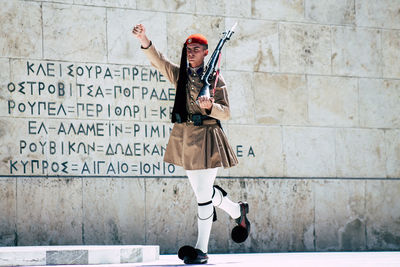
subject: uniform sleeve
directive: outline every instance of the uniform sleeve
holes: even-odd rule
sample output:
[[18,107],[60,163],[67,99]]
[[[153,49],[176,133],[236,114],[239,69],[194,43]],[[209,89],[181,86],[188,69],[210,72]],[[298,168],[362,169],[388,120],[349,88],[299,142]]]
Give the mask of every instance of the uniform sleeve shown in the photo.
[[169,61],[162,53],[158,51],[153,43],[151,43],[151,45],[147,48],[142,48],[142,49],[149,60],[152,66],[154,67],[162,73],[171,83],[176,85],[178,79],[179,73],[179,66]]
[[[225,82],[222,76],[220,74],[219,77],[216,88],[215,89],[214,102],[210,112],[209,111],[209,116],[219,120],[228,120],[230,117],[230,111],[228,98],[226,86]],[[213,85],[213,83],[210,84]]]

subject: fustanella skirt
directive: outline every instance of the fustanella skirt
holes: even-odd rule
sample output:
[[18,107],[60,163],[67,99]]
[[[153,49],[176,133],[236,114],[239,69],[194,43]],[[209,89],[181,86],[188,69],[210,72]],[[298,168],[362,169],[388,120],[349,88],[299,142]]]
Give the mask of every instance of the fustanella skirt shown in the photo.
[[164,157],[164,161],[178,166],[182,166],[185,170],[194,170],[221,167],[227,168],[232,167],[238,164],[238,160],[232,148],[229,144],[226,135],[218,124],[216,120],[207,120],[200,126],[196,126],[191,123],[175,123],[171,132]]

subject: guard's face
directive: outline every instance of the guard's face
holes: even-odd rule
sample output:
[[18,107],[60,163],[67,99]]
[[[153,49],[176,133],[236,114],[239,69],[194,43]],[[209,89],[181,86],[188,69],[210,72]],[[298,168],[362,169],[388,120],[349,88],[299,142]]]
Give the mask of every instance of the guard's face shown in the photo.
[[193,44],[187,44],[187,59],[189,63],[189,65],[193,68],[200,66],[204,62],[204,58],[207,56],[208,52],[208,51],[203,45],[195,43],[191,43]]

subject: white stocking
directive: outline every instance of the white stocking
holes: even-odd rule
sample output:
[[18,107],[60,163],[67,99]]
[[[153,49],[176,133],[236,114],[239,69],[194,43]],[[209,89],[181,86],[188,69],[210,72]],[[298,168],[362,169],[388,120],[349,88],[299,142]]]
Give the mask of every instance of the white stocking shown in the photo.
[[206,253],[208,252],[208,245],[213,219],[213,205],[212,201],[213,187],[214,180],[215,180],[218,168],[212,168],[214,169],[192,170],[187,170],[186,172],[193,190],[195,194],[197,199],[197,203],[199,203],[198,210],[198,237],[197,242],[195,247]]
[[198,207],[198,239],[195,247],[207,254],[208,249],[208,243],[213,220],[213,212],[214,210],[213,205],[223,210],[229,214],[231,218],[235,219],[240,217],[240,205],[231,201],[227,196],[223,196],[224,194],[221,190],[213,186],[217,173],[218,168],[212,168],[214,169],[191,170],[186,170],[189,181],[196,196]]
[[231,201],[227,196],[223,196],[223,192],[219,189],[215,187],[214,189],[215,191],[214,195],[212,199],[213,205],[223,210],[229,214],[233,219],[239,218],[241,214],[240,213],[240,205],[237,203]]

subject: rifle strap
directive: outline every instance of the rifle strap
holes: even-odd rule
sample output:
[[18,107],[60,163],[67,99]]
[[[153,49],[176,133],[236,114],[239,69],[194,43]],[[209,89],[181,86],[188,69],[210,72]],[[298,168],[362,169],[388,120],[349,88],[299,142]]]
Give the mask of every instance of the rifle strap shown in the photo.
[[215,94],[215,89],[218,81],[220,69],[221,59],[221,52],[219,53],[218,62],[218,66],[216,72],[216,77],[212,93],[213,98]]

